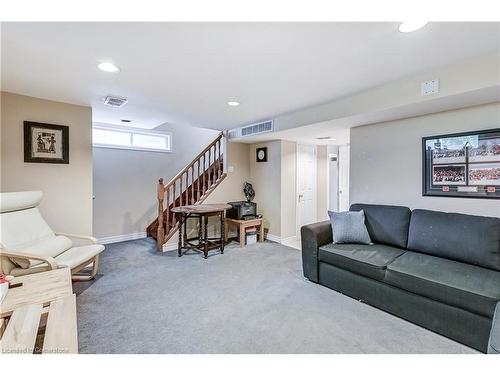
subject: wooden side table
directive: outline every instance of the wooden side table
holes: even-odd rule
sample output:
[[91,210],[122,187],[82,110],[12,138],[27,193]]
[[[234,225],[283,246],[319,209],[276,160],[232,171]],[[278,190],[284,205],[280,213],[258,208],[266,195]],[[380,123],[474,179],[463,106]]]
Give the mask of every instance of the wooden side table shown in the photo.
[[235,226],[239,228],[239,234],[240,248],[243,248],[245,245],[245,233],[246,235],[245,229],[249,227],[259,227],[259,242],[264,242],[264,218],[259,218],[248,220],[239,220],[230,218],[226,218],[225,221],[226,221],[225,242],[229,241],[228,240],[228,235],[229,229],[231,225]]
[[[224,221],[225,211],[232,207],[227,204],[201,204],[199,205],[192,205],[175,207],[170,210],[178,216],[179,224],[178,255],[180,258],[183,254],[182,250],[185,248],[203,252],[205,260],[208,256],[208,250],[220,249],[222,255],[224,253],[225,223]],[[220,219],[220,236],[212,238],[208,237],[208,217],[217,215]],[[189,218],[197,218],[199,221],[199,228],[197,236],[190,238],[187,237],[187,222]]]

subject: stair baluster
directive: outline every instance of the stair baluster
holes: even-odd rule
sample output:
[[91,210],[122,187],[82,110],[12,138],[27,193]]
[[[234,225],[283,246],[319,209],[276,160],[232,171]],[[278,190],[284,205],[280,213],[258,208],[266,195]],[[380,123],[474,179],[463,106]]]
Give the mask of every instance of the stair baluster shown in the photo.
[[199,204],[203,202],[206,198],[226,176],[223,170],[224,159],[225,155],[222,151],[223,134],[222,133],[210,144],[189,164],[182,170],[169,182],[166,185],[161,177],[159,180],[157,189],[158,209],[158,217],[148,226],[147,231],[148,235],[156,238],[158,251],[162,251],[163,246],[172,236],[177,230],[179,226],[175,216],[171,211],[172,208],[182,205]]

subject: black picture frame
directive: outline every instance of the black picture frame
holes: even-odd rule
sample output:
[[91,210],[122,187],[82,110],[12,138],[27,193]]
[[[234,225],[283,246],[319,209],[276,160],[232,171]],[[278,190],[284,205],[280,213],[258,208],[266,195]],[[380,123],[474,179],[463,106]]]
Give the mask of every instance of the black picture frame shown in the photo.
[[[423,137],[422,142],[422,196],[486,199],[500,199],[500,137],[500,128],[490,129]],[[454,148],[447,148],[450,144]]]
[[[69,164],[69,126],[42,123],[29,121],[24,121],[24,162],[31,163],[42,163],[65,164]],[[38,138],[40,141],[35,145],[33,144],[34,132],[38,132]],[[33,147],[37,147],[36,151]]]
[[[256,148],[256,162],[267,162],[267,147],[259,147],[261,148]],[[264,153],[264,156],[261,158],[259,158],[259,153],[262,152]]]

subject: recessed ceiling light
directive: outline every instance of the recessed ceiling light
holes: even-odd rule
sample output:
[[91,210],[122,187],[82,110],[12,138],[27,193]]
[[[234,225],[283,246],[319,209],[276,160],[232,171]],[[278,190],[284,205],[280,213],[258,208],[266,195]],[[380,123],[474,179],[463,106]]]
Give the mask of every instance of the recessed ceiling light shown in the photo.
[[330,136],[322,136],[320,137],[316,137],[317,140],[335,140],[337,139]]
[[121,122],[125,123],[129,123],[132,121],[128,119],[121,119]]
[[399,27],[399,31],[405,33],[413,32],[422,28],[427,25],[428,22],[424,21],[410,21],[406,22],[402,22]]
[[229,101],[228,100],[227,105],[234,107],[239,106],[240,104],[240,102],[236,101]]
[[118,72],[120,69],[115,65],[109,62],[103,62],[101,63],[100,63],[96,66],[101,70],[107,72]]

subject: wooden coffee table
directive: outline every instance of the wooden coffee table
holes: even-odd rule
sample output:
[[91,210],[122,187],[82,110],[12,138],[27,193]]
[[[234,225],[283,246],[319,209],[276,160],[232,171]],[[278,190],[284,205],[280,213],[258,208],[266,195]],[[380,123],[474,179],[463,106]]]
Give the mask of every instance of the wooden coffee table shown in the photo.
[[249,227],[259,227],[259,242],[264,242],[264,218],[258,218],[247,220],[239,220],[230,218],[226,218],[226,223],[227,229],[225,232],[225,243],[228,239],[228,232],[231,225],[235,226],[239,228],[239,239],[241,249],[245,246],[245,233],[246,235],[245,229]]
[[62,268],[54,270],[22,276],[15,277],[11,284],[11,288],[9,289],[5,298],[0,305],[0,319],[11,315],[13,310],[31,304],[42,304],[45,308],[53,301],[61,297],[65,297],[73,294],[71,278],[71,273],[69,268]]
[[[72,293],[71,274],[69,267],[55,270],[17,277],[13,280],[5,298],[1,303],[0,310],[0,353],[21,353],[25,354],[40,353],[54,354],[63,353],[78,353],[77,323],[76,310],[76,296]],[[43,334],[43,343],[37,347],[37,338],[39,334]],[[45,326],[45,330],[39,331],[41,326]]]

